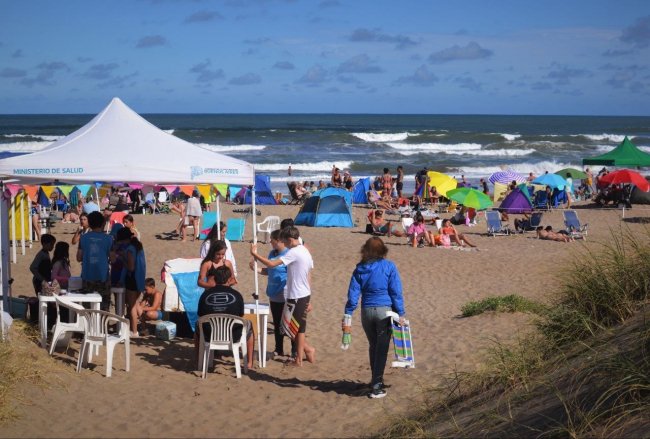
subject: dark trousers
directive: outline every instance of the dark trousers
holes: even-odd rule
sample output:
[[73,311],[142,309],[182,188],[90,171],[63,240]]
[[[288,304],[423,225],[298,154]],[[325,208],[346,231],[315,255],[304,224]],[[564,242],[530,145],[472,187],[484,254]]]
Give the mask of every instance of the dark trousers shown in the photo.
[[[274,352],[284,356],[283,342],[284,340],[284,335],[281,330],[281,323],[282,313],[284,306],[284,302],[277,302],[271,301],[270,304],[271,313],[273,321],[274,329],[275,347]],[[291,341],[291,345],[292,357],[296,351],[295,346],[295,342]]]
[[390,317],[386,317],[386,311],[390,311],[391,307],[368,307],[361,310],[362,325],[369,343],[369,358],[372,375],[371,386],[375,386],[383,384],[383,376],[392,334]]

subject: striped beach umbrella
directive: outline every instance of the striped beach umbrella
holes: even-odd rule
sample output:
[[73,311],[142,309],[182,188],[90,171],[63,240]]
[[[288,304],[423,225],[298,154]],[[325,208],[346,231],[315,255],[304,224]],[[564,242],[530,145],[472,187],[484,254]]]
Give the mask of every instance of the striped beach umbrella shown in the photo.
[[514,179],[517,183],[521,183],[526,182],[526,178],[520,174],[510,169],[496,172],[490,176],[488,180],[492,183],[499,183],[507,185],[511,183]]

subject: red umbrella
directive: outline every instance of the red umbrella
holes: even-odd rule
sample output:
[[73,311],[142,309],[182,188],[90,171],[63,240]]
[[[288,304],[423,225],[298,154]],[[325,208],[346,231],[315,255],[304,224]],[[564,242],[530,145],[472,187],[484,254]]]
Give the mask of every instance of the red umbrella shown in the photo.
[[615,171],[611,172],[601,178],[600,181],[609,184],[615,184],[628,183],[633,184],[641,190],[646,192],[650,191],[650,183],[640,174],[632,170],[626,169],[622,169]]

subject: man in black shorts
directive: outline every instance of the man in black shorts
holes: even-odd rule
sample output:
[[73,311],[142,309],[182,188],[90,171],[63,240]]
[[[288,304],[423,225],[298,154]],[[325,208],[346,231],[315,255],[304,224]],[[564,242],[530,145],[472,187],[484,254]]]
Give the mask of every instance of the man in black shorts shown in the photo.
[[402,164],[397,167],[396,188],[399,198],[402,198],[403,182],[404,174]]
[[[225,266],[220,266],[219,268],[208,270],[207,277],[213,277],[217,285],[205,290],[199,300],[197,313],[199,317],[210,314],[229,314],[241,317],[244,317],[244,300],[240,293],[232,288],[226,285],[232,275],[229,267]],[[247,335],[247,367],[252,369],[253,365],[254,340],[252,325],[250,321],[245,319]],[[242,329],[241,325],[234,325],[232,332],[232,340],[239,340],[242,335]],[[206,341],[210,339],[211,329],[209,324],[204,323],[203,331]],[[195,333],[195,345],[198,358],[199,329],[198,324]]]

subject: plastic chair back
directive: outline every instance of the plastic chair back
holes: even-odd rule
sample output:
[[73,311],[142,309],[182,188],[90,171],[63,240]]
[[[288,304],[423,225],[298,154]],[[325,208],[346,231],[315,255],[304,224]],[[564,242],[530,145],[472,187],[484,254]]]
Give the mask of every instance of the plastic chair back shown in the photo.
[[[126,366],[127,373],[130,369],[130,340],[129,321],[124,318],[108,312],[99,310],[84,310],[78,312],[83,320],[85,329],[85,334],[78,360],[77,367],[77,372],[80,372],[83,365],[91,356],[92,348],[96,346],[105,346],[107,351],[106,362],[106,377],[111,377],[112,371],[112,365],[114,346],[124,341],[125,348]],[[109,325],[115,324],[117,331],[114,333],[109,333]]]
[[[270,233],[274,231],[279,229],[281,221],[279,216],[267,216],[263,222],[257,224],[257,229],[258,233],[263,233],[270,236]],[[268,239],[263,242],[267,242]]]
[[[208,364],[212,363],[213,356],[212,351],[217,350],[221,350],[232,351],[236,372],[237,379],[241,377],[241,371],[239,355],[240,348],[246,365],[247,350],[246,345],[247,334],[245,322],[242,317],[226,314],[209,314],[199,318],[198,322],[199,330],[199,362],[201,360],[202,378],[206,378]],[[232,340],[232,333],[233,327],[238,324],[242,326],[242,333],[240,339],[236,342]],[[208,323],[210,327],[210,336],[208,341],[205,340],[204,327],[204,323]]]

